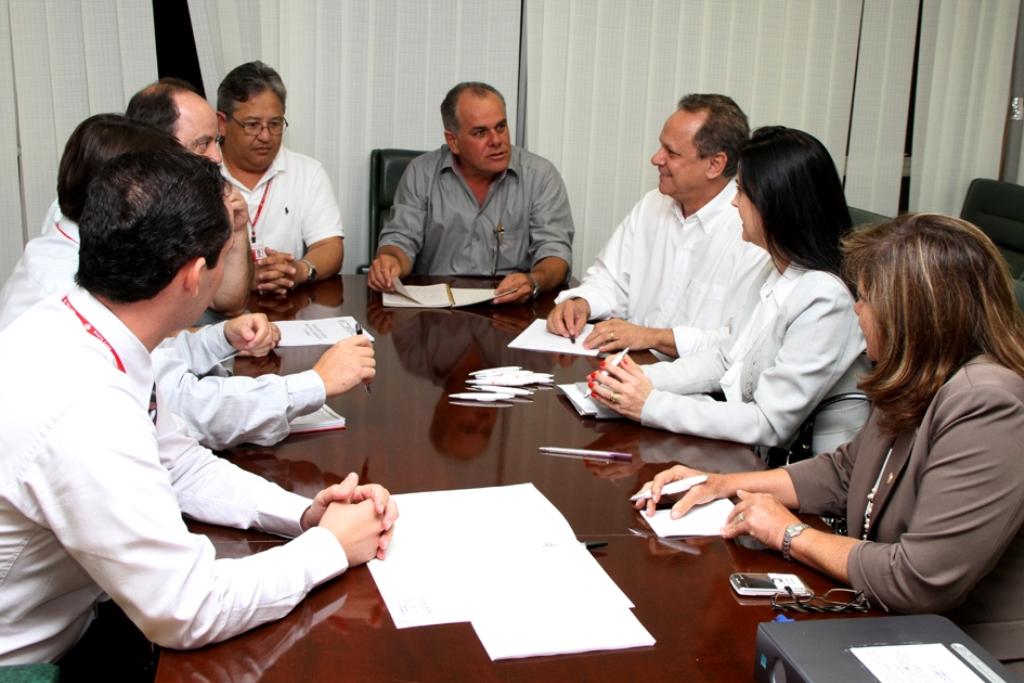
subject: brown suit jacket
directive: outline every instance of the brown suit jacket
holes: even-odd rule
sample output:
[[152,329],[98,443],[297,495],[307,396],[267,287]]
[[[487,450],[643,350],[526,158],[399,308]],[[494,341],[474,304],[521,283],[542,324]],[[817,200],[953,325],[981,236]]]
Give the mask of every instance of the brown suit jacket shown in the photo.
[[961,368],[937,393],[918,427],[888,438],[879,430],[876,410],[857,439],[835,451],[789,467],[802,512],[847,516],[851,537],[862,537],[867,495],[875,483],[890,447],[892,451],[881,477],[867,538],[850,552],[847,567],[852,587],[864,591],[875,607],[902,613],[945,613],[1000,660],[1024,659],[1024,378],[980,356]]

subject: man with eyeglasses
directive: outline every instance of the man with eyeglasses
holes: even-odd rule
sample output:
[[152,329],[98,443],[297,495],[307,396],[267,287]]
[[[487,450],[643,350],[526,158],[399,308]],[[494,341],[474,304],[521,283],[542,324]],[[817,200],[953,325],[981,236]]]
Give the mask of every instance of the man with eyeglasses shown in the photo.
[[256,264],[252,288],[265,294],[283,293],[296,286],[334,275],[340,270],[344,253],[341,217],[329,179],[320,162],[281,146],[287,124],[285,117],[286,89],[277,71],[258,60],[240,65],[227,74],[218,88],[217,117],[221,136],[222,171],[229,183],[241,192],[247,203],[250,218],[249,241]]
[[[189,82],[176,78],[166,77],[145,87],[132,97],[125,112],[125,118],[151,125],[174,137],[189,151],[219,164],[222,160],[218,142],[218,119],[212,108]],[[239,314],[246,306],[254,271],[246,230],[249,222],[245,200],[237,189],[233,188],[225,201],[234,219],[235,238],[233,246],[226,257],[224,279],[211,305],[212,310],[227,315]]]

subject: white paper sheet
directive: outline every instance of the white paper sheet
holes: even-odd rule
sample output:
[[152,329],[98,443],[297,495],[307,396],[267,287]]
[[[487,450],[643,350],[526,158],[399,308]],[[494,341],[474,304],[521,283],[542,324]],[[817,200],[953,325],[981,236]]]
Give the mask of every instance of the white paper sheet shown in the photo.
[[368,565],[397,628],[464,621],[472,621],[492,658],[520,657],[651,645],[654,641],[631,613],[632,604],[578,540],[560,512],[529,483],[515,486],[395,495],[401,516],[385,561],[372,560]]
[[510,343],[507,347],[538,351],[580,355],[596,357],[599,353],[597,349],[583,349],[582,341],[592,332],[594,326],[588,323],[573,344],[570,339],[547,332],[547,323],[545,319],[537,319]]
[[581,383],[557,385],[566,395],[569,400],[578,413],[583,416],[592,417],[596,419],[612,419],[621,418],[622,416],[610,409],[585,396],[584,392],[587,385],[581,382]]
[[850,652],[882,683],[983,683],[983,679],[978,676],[943,644],[939,643],[925,644],[874,646],[850,648]]
[[644,520],[659,537],[688,536],[719,536],[729,514],[735,505],[727,499],[719,499],[705,505],[694,507],[684,516],[676,520],[672,520],[669,509],[658,510],[653,517],[648,517],[645,513],[641,515]]
[[491,614],[474,619],[472,625],[485,649],[492,660],[653,646],[656,641],[627,607],[601,607],[582,605],[573,610],[553,613],[545,609],[542,617],[533,609],[510,609],[499,614]]
[[[280,321],[275,323],[281,332],[281,338],[277,346],[284,347],[330,345],[355,334],[356,319],[349,316],[310,320]],[[364,330],[363,334],[372,342],[375,338]]]
[[289,422],[290,433],[297,434],[343,429],[346,425],[346,419],[328,406],[323,404],[316,412],[297,417]]

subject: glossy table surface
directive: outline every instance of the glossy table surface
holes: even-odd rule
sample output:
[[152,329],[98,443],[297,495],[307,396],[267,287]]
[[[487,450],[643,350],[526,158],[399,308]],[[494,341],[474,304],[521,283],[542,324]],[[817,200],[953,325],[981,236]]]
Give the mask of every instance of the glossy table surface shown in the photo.
[[[413,681],[622,680],[635,676],[648,680],[729,681],[753,678],[756,624],[775,618],[766,600],[738,598],[727,585],[728,574],[737,571],[795,571],[818,593],[836,584],[811,569],[786,563],[779,555],[718,538],[661,541],[653,537],[625,498],[672,461],[719,472],[762,468],[760,460],[745,446],[672,434],[624,420],[599,421],[579,417],[559,390],[537,391],[532,401],[501,408],[452,405],[446,394],[463,390],[469,372],[486,367],[518,365],[555,374],[557,384],[581,380],[597,365],[597,359],[507,349],[507,344],[536,317],[544,317],[553,305],[551,294],[529,304],[503,307],[479,306],[453,310],[383,309],[379,295],[366,289],[364,276],[344,276],[296,290],[285,299],[255,300],[250,307],[278,319],[355,315],[374,335],[378,374],[370,395],[358,388],[328,402],[349,421],[346,430],[291,437],[273,448],[241,447],[227,455],[234,463],[308,496],[351,471],[396,493],[503,485],[532,482],[563,514],[581,540],[607,541],[595,554],[603,568],[636,605],[635,614],[658,642],[650,648],[491,662],[468,623],[396,630],[366,567],[357,567],[315,590],[286,618],[220,644],[189,652],[161,652],[157,681],[283,681],[306,680]],[[282,543],[278,537],[193,523],[191,528],[212,538],[219,557],[242,557]],[[266,359],[237,359],[235,369],[239,374],[286,373],[310,368],[325,347],[281,349]],[[635,454],[632,463],[603,465],[541,455],[536,448],[543,445],[622,450]],[[460,286],[488,286],[496,280],[461,279]],[[645,353],[633,356],[642,363],[654,360]],[[466,538],[466,553],[473,552],[473,538]]]

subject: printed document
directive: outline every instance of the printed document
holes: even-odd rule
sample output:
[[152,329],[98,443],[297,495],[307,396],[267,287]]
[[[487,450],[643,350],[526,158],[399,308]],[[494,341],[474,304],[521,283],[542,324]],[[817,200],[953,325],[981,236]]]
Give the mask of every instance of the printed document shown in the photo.
[[587,323],[574,343],[568,338],[553,334],[547,331],[546,319],[537,319],[510,343],[507,347],[512,348],[596,357],[599,353],[597,349],[583,349],[582,341],[592,332],[594,325]]
[[578,413],[585,417],[593,417],[597,419],[619,419],[621,415],[586,396],[587,382],[578,383],[557,385],[564,393]]
[[[371,560],[369,567],[397,628],[471,621],[492,659],[622,648],[651,645],[655,642],[631,612],[633,605],[579,541],[562,515],[531,483],[511,486],[394,495],[401,514],[385,561]],[[537,620],[549,622],[544,631],[529,625]],[[558,625],[564,625],[572,634],[556,633]]]
[[[328,345],[332,345],[339,341],[355,334],[356,326],[356,319],[349,316],[310,320],[279,321],[275,323],[282,334],[278,346],[282,347]],[[364,331],[363,333],[370,341],[374,341],[373,336]]]

